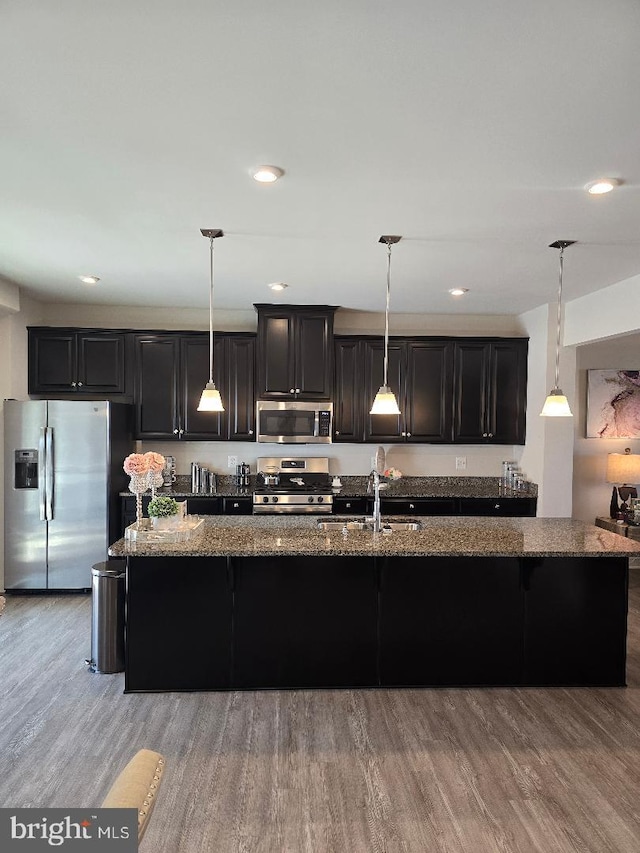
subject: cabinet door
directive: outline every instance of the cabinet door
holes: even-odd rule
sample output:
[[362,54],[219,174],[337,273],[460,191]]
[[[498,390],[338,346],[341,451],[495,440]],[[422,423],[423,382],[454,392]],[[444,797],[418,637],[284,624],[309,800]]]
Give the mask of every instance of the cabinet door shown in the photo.
[[222,497],[222,512],[226,515],[251,515],[253,510],[253,499],[249,496],[237,496],[233,497]]
[[407,346],[407,367],[405,397],[406,415],[406,438],[407,442],[443,443],[452,441],[453,433],[453,342],[426,342],[408,341]]
[[486,442],[489,437],[487,423],[488,397],[487,379],[489,366],[490,349],[488,344],[469,341],[455,344],[455,393],[454,416],[454,441],[460,443],[470,443]]
[[[383,381],[384,345],[383,341],[363,341],[365,371],[364,394],[364,437],[366,442],[396,442],[404,440],[403,434],[404,412],[399,415],[372,415],[368,412]],[[404,379],[406,359],[406,351],[403,343],[389,342],[388,383],[395,394],[402,412],[404,396]]]
[[516,341],[496,342],[491,344],[490,357],[489,390],[490,406],[487,424],[493,442],[509,444],[524,444],[526,429],[526,394],[528,341]]
[[286,557],[235,558],[234,673],[232,686],[248,688],[273,687],[287,688],[364,686],[377,684],[376,657],[377,635],[377,589],[374,560],[362,557]]
[[625,682],[627,592],[628,575],[627,559],[622,557],[572,558],[522,559],[522,568],[525,593],[525,683],[531,685],[596,685],[623,686]]
[[135,341],[136,361],[136,433],[139,438],[152,438],[175,439],[179,438],[178,397],[178,382],[180,349],[178,336],[137,336]]
[[522,617],[523,603],[518,560],[514,558],[391,557],[382,561],[380,600],[380,672],[382,685],[514,685],[520,683],[522,671]]
[[254,335],[245,336],[228,336],[226,340],[226,365],[223,389],[223,399],[227,408],[226,420],[227,424],[226,437],[233,441],[255,441],[255,353],[256,339]]
[[[129,556],[127,575],[127,630],[125,692],[154,690],[163,691],[228,689],[230,685],[232,617],[232,593],[227,558],[169,557],[137,558]],[[170,625],[170,630],[163,630],[164,625]]]
[[363,361],[361,343],[358,339],[350,339],[342,338],[335,340],[335,362],[334,385],[335,392],[334,411],[334,442],[363,442]]
[[368,499],[363,496],[354,497],[340,496],[334,496],[333,501],[333,514],[366,514],[368,509]]
[[29,347],[28,370],[29,375],[28,390],[30,394],[45,394],[55,392],[75,392],[77,380],[77,360],[76,337],[75,332],[64,330],[54,331],[35,329],[29,331]]
[[180,383],[179,388],[180,400],[179,437],[185,439],[218,440],[226,438],[226,421],[229,404],[226,390],[220,381],[224,374],[224,364],[225,354],[224,337],[215,335],[214,340],[214,380],[222,398],[225,409],[224,413],[197,411],[202,392],[209,378],[210,368],[209,339],[208,335],[181,337],[180,342]]
[[294,365],[295,351],[294,336],[295,318],[290,311],[259,311],[259,318],[257,344],[258,376],[258,397],[266,399],[291,398],[295,396],[295,382]]
[[333,360],[333,313],[321,312],[300,311],[296,317],[295,342],[295,382],[296,396],[302,399],[329,400],[332,396]]
[[187,513],[191,515],[219,515],[221,510],[221,499],[217,496],[212,496],[208,497],[186,497],[187,507]]
[[77,372],[77,390],[91,393],[120,394],[125,393],[125,334],[100,334],[80,333],[77,340],[78,367]]

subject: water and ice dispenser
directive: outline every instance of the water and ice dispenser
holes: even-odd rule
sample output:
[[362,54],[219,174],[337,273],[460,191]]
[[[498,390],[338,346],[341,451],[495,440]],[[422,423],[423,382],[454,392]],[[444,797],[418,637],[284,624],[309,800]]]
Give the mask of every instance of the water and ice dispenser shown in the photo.
[[35,449],[17,449],[14,455],[14,489],[38,489],[38,451]]

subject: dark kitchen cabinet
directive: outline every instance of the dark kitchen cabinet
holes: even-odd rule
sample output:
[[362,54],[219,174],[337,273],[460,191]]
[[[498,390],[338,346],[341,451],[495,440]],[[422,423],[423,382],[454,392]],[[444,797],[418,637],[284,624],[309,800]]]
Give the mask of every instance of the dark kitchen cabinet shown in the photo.
[[463,498],[459,498],[460,502],[459,514],[465,516],[487,516],[510,517],[535,517],[537,509],[537,498],[516,498],[510,497],[488,498]]
[[234,686],[242,688],[278,687],[287,688],[360,686],[377,684],[377,584],[374,560],[363,557],[340,557],[278,556],[234,558],[235,595],[234,628]]
[[384,341],[368,340],[363,342],[364,354],[364,387],[365,391],[364,440],[374,442],[448,443],[452,441],[453,361],[453,341],[431,339],[433,340],[392,339],[389,343],[388,372],[388,383],[396,395],[401,414],[397,416],[389,415],[371,415],[369,411],[374,398],[383,380]]
[[229,688],[231,683],[232,615],[233,599],[231,574],[228,558],[222,557],[208,559],[206,571],[202,572],[202,559],[195,557],[156,557],[152,559],[129,557],[127,576],[127,631],[125,692],[152,690],[209,690]]
[[253,511],[253,498],[250,494],[246,496],[226,496],[222,497],[222,512],[226,515],[251,515]]
[[257,395],[259,399],[292,399],[331,400],[333,395],[333,321],[336,308],[331,306],[300,306],[264,304],[255,304],[258,315],[257,348],[258,375],[257,380]]
[[39,327],[29,327],[28,332],[28,392],[33,395],[68,394],[75,396],[82,394],[120,396],[126,394],[126,361],[127,337],[124,332]]
[[524,636],[525,658],[524,682],[533,685],[625,685],[626,624],[628,575],[627,560],[621,557],[592,558],[558,558],[522,558],[522,572],[525,595]]
[[209,337],[205,334],[182,335],[164,334],[135,335],[137,437],[194,440],[255,440],[254,390],[255,336],[249,335],[216,334],[214,340],[214,379],[222,397],[225,413],[197,412],[201,393],[209,377]]
[[455,342],[454,418],[453,439],[455,443],[525,444],[525,433],[528,339],[508,339],[484,340],[470,339]]
[[363,496],[356,496],[352,497],[335,495],[333,499],[333,514],[366,514],[368,510],[368,499]]
[[186,498],[187,508],[187,514],[200,516],[205,515],[219,515],[221,511],[221,500],[218,496],[194,497],[190,496]]
[[522,638],[523,603],[518,559],[434,557],[391,557],[380,560],[380,684],[387,686],[419,685],[428,686],[473,684],[494,685],[517,684],[521,682],[523,649]]
[[458,499],[452,497],[448,498],[444,497],[407,498],[399,497],[387,497],[381,496],[381,515],[445,516],[458,515]]

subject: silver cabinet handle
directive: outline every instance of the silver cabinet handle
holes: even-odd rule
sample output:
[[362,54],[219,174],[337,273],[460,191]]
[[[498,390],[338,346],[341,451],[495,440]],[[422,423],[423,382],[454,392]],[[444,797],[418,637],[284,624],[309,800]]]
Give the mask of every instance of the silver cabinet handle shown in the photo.
[[346,508],[351,508],[351,502],[347,502],[345,505]]
[[486,432],[482,434],[482,437],[488,437],[488,435]]
[[407,435],[407,433],[403,431],[402,433],[401,431],[401,436],[403,436],[403,437]]
[[233,505],[234,508],[238,508],[239,507],[239,503],[238,502],[234,502]]
[[297,388],[295,389],[296,393],[300,393],[301,391],[301,389],[299,388]]
[[184,433],[184,429],[180,429],[179,431],[179,435],[182,435]]
[[489,437],[493,437],[493,433],[489,433],[488,436]]
[[79,382],[77,383],[78,387],[82,387],[83,385],[83,383],[81,382]]
[[178,429],[176,428],[174,429],[173,430],[173,434],[176,435],[178,434]]
[[295,394],[295,389],[293,388],[291,388],[289,393],[293,394],[294,392]]
[[409,506],[409,508],[413,510],[414,508],[415,510],[415,505],[412,503],[410,503]]
[[495,510],[500,509],[500,504],[498,503],[496,503],[494,507]]
[[251,435],[255,434],[254,433],[253,429],[249,429],[251,430],[248,430],[248,434]]
[[76,384],[78,384],[74,381],[71,382],[71,387],[76,387]]
[[412,433],[411,435],[411,432],[408,432],[406,433],[407,437],[411,437]]

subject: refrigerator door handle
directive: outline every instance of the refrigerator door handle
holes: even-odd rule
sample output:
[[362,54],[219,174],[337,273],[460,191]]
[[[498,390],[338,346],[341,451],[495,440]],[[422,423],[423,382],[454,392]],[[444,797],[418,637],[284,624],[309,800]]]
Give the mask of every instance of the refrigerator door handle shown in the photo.
[[45,502],[46,486],[45,463],[46,456],[45,427],[41,427],[38,445],[38,496],[39,518],[42,522],[46,520]]
[[54,463],[53,440],[53,428],[47,426],[44,431],[45,433],[45,512],[46,520],[52,520],[54,516],[53,511],[54,483]]

